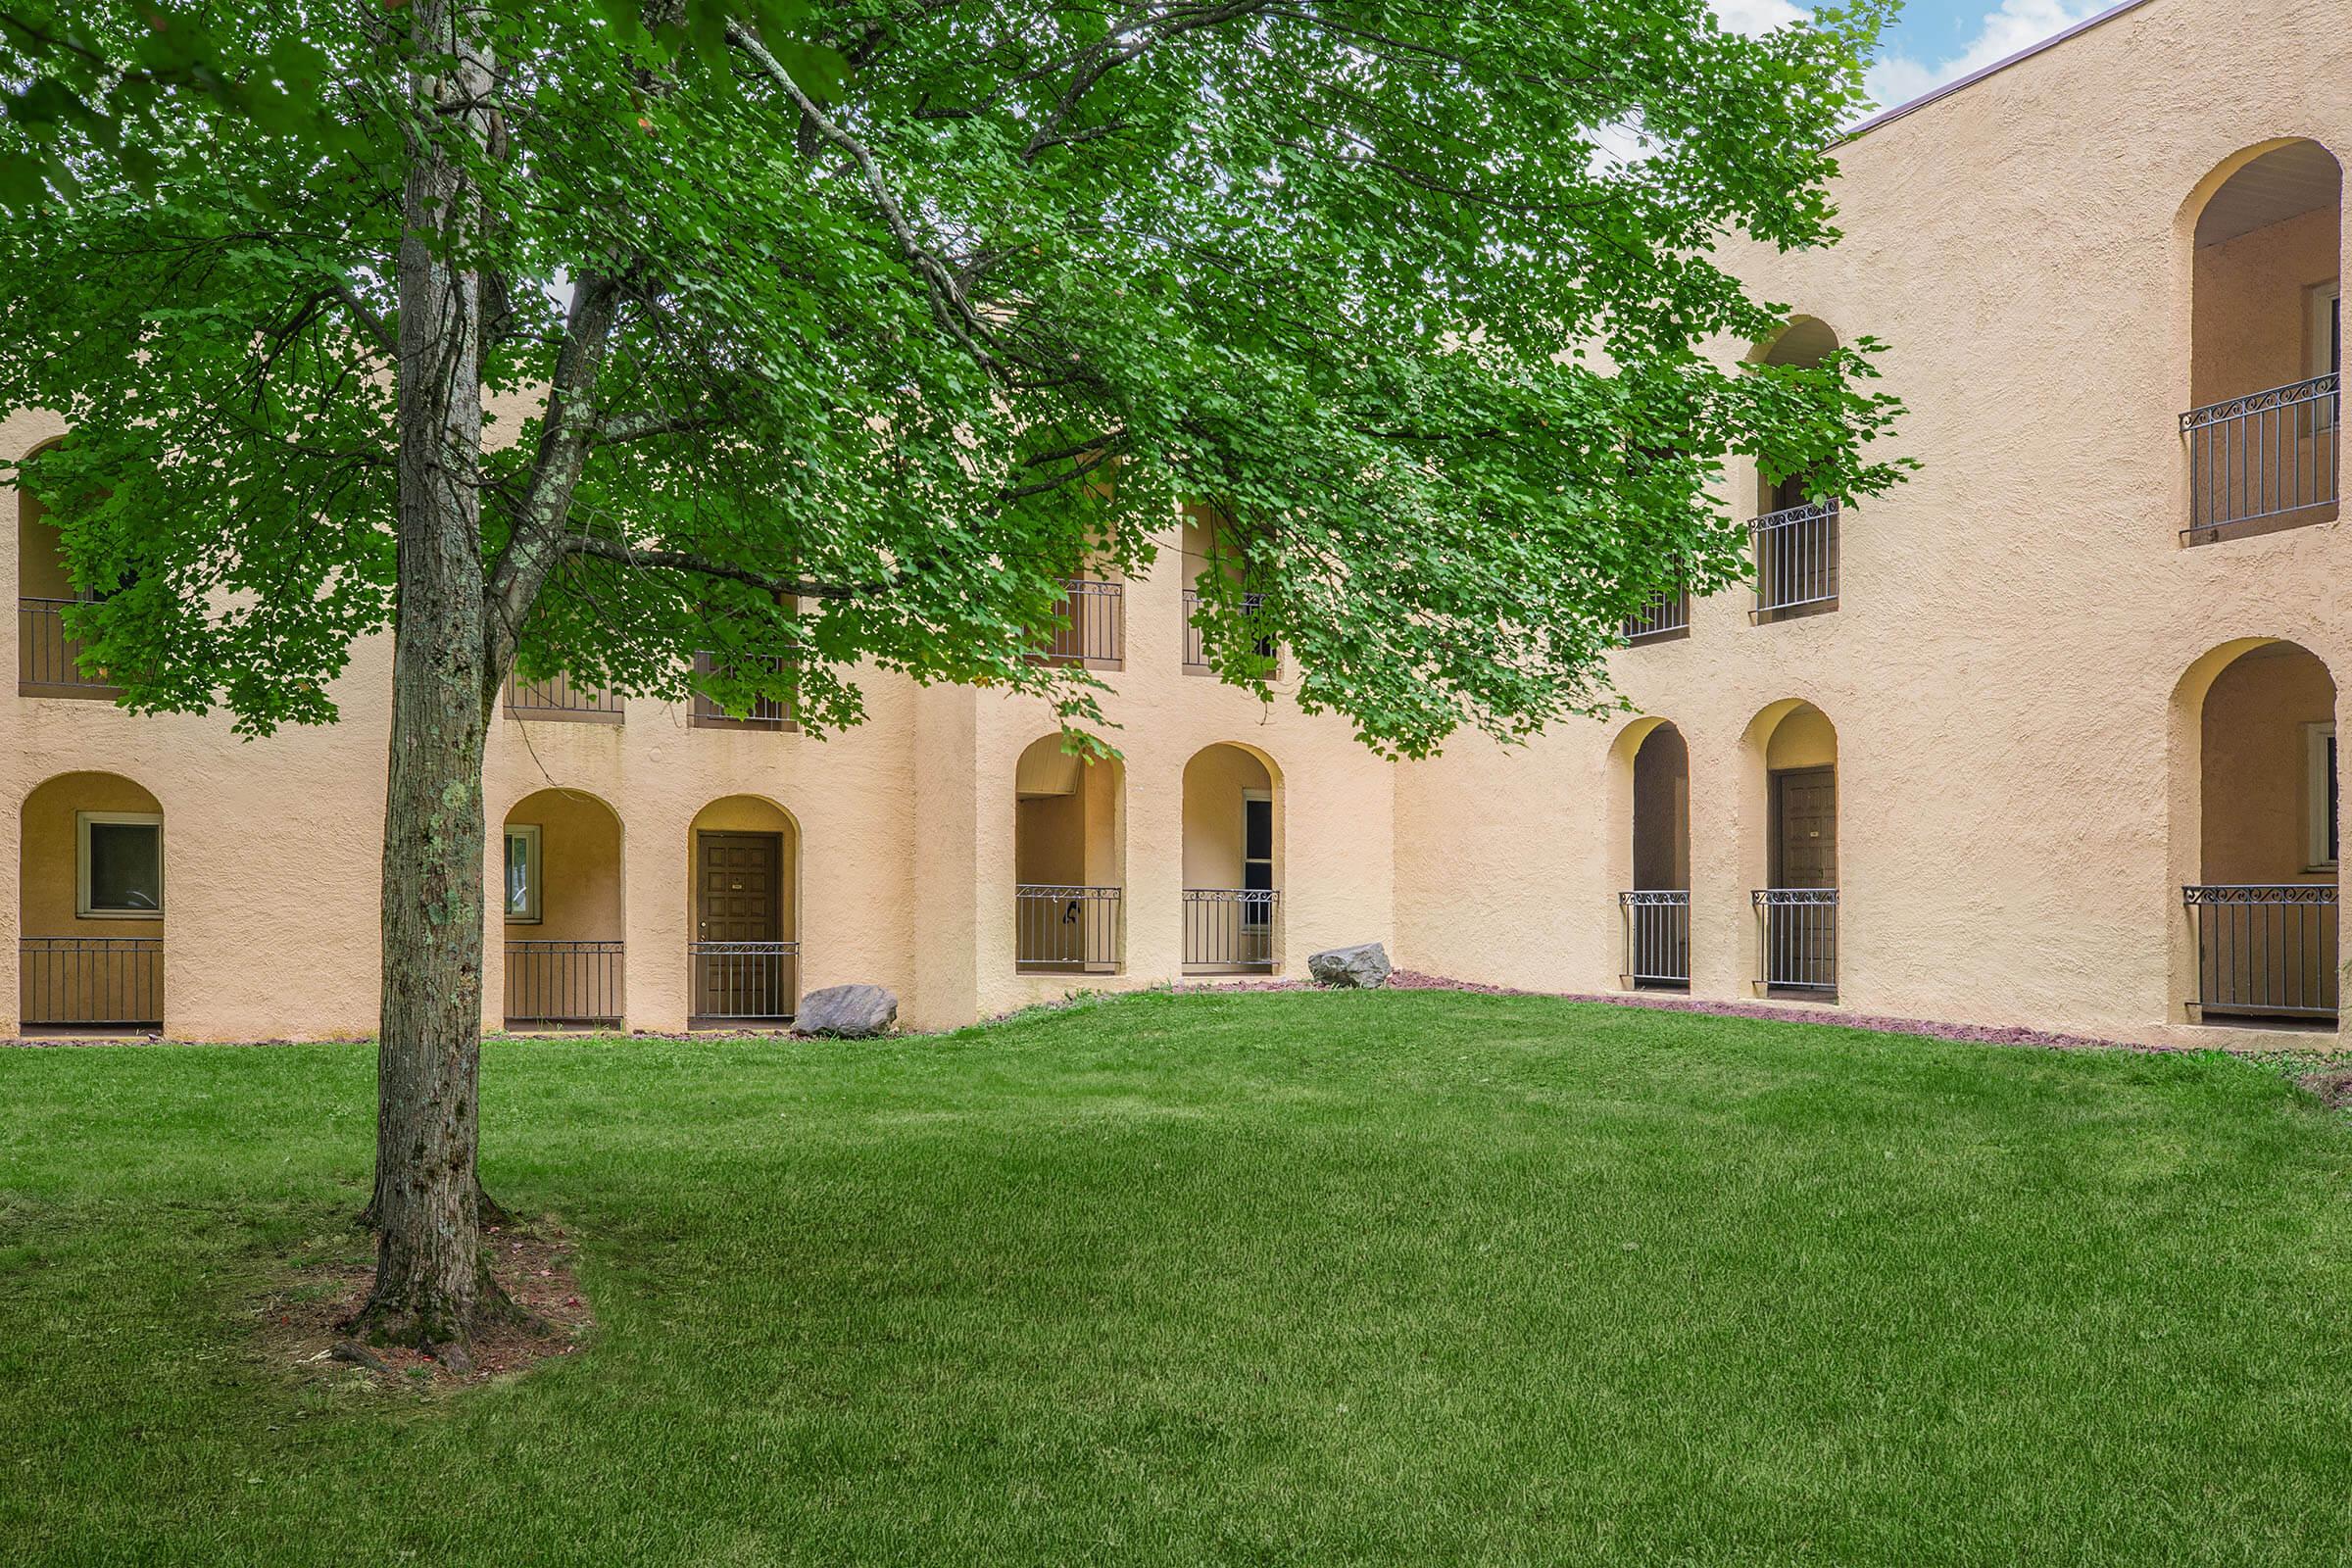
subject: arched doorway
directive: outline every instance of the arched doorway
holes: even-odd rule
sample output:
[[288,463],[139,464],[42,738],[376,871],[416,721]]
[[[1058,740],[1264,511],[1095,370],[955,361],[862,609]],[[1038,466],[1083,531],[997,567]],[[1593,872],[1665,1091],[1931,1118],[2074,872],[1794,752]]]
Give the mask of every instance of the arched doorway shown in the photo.
[[1088,759],[1065,750],[1061,734],[1033,741],[1016,760],[1014,784],[1015,961],[1018,968],[1051,972],[1114,972],[1123,955],[1123,768],[1116,758]]
[[2266,641],[2225,657],[2196,702],[2195,880],[2183,884],[2182,896],[2194,954],[2190,1010],[2198,1018],[2274,1021],[2332,1028],[2338,1013],[2337,786],[2334,683],[2325,663],[2291,642]]
[[[1825,612],[1838,608],[1840,510],[1837,499],[1815,496],[1811,473],[1775,473],[1759,465],[1756,474],[1756,513],[1750,522],[1756,586],[1751,620],[1760,624]],[[1799,317],[1751,358],[1759,365],[1803,369],[1818,367],[1840,347],[1836,331],[1815,318]]]
[[1183,964],[1189,973],[1270,972],[1278,967],[1281,833],[1280,772],[1263,753],[1237,744],[1219,743],[1202,749],[1187,761],[1182,778],[1184,887]]
[[2199,203],[2193,200],[2189,408],[2180,422],[2190,469],[2190,503],[2181,537],[2192,545],[2336,519],[2340,393],[2339,230],[2342,179],[2337,159],[2317,142],[2292,137],[2246,150],[2226,164]]
[[797,1010],[801,951],[798,917],[800,836],[796,819],[776,804],[754,796],[731,796],[707,805],[695,817],[689,831],[689,880],[694,935],[690,945],[689,1023],[694,1027],[776,1027],[789,1023]]
[[1631,788],[1632,887],[1620,893],[1625,941],[1621,984],[1630,989],[1688,990],[1690,983],[1689,754],[1686,742],[1674,724],[1655,720],[1632,736]]
[[163,808],[153,794],[131,780],[105,772],[74,772],[53,777],[29,792],[21,808],[20,870],[20,1018],[26,1031],[145,1031],[161,1029],[165,1018],[164,962],[167,911]]
[[1761,753],[1766,831],[1763,856],[1766,885],[1753,891],[1759,938],[1758,989],[1765,994],[1822,998],[1836,995],[1839,896],[1838,877],[1837,734],[1828,716],[1810,703],[1792,700],[1768,707],[1749,726],[1749,745]]
[[517,802],[505,818],[502,895],[505,920],[505,1017],[509,1027],[619,1027],[624,1017],[624,861],[621,823],[610,806],[592,794],[546,788]]

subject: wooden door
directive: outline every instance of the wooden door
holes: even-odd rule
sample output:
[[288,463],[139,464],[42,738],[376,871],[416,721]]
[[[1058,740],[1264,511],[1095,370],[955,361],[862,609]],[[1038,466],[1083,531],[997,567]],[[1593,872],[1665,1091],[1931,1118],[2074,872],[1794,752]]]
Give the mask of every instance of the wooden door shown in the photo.
[[[705,944],[779,944],[783,865],[780,835],[772,833],[706,832],[696,835],[697,940]],[[786,963],[782,951],[704,951],[697,968],[696,1015],[704,1017],[774,1017],[790,1011],[784,986]]]
[[1838,885],[1837,858],[1836,774],[1834,766],[1781,770],[1773,774],[1773,863],[1769,873],[1773,886],[1788,888],[1831,888]]

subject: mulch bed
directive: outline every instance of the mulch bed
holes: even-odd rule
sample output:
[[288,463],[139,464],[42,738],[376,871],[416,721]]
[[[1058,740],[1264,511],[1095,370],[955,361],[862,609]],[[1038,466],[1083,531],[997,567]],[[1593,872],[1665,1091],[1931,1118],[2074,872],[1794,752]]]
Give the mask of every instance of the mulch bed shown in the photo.
[[520,1312],[520,1319],[484,1330],[466,1354],[440,1359],[409,1348],[366,1346],[352,1339],[344,1327],[365,1302],[373,1275],[372,1252],[364,1263],[347,1256],[300,1269],[288,1287],[260,1307],[263,1354],[273,1364],[303,1376],[366,1382],[378,1387],[430,1392],[473,1386],[523,1372],[544,1361],[575,1353],[596,1323],[574,1273],[575,1248],[562,1227],[545,1221],[533,1228],[484,1226],[484,1244],[493,1253],[492,1274]]

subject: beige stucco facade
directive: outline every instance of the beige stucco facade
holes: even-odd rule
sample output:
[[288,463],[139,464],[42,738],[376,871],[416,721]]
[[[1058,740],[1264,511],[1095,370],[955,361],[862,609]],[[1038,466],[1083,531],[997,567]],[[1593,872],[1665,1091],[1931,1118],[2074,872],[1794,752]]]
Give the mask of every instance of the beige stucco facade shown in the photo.
[[[2352,647],[2352,551],[2334,517],[2332,397],[2282,416],[2270,465],[2299,505],[2232,526],[2191,531],[2192,459],[2181,412],[2297,382],[2328,368],[2328,293],[2344,270],[2337,159],[2352,147],[2352,30],[2331,5],[2152,0],[1870,129],[1839,149],[1840,246],[1809,254],[1730,253],[1759,293],[1804,318],[1783,344],[1719,344],[1727,361],[1882,337],[1886,382],[1909,404],[1896,448],[1925,466],[1909,483],[1838,519],[1835,605],[1758,620],[1746,592],[1692,603],[1687,631],[1613,656],[1625,715],[1571,723],[1521,749],[1463,739],[1433,762],[1389,764],[1281,694],[1266,707],[1189,668],[1184,594],[1209,551],[1198,519],[1171,519],[1153,571],[1118,586],[1117,649],[1100,661],[1119,760],[1084,766],[1055,753],[1044,704],[873,677],[867,724],[840,737],[695,726],[683,710],[631,703],[620,723],[499,720],[489,753],[489,819],[540,827],[546,898],[536,926],[512,926],[492,900],[485,1022],[504,1021],[508,942],[618,944],[618,1017],[631,1029],[677,1030],[698,1010],[693,969],[704,835],[731,835],[772,858],[797,989],[866,980],[896,989],[911,1025],[950,1025],[1076,990],[1144,987],[1228,967],[1194,961],[1187,895],[1243,887],[1244,801],[1263,797],[1278,905],[1245,965],[1294,975],[1317,947],[1380,939],[1409,967],[1534,989],[1609,993],[1630,983],[1621,893],[1687,890],[1689,994],[1772,1002],[1755,896],[1788,863],[1836,890],[1834,987],[1784,1004],[2173,1042],[2278,1045],[2274,1029],[2200,1004],[2211,982],[2184,885],[2335,886],[2313,842]],[[21,944],[86,932],[71,906],[73,811],[146,793],[164,817],[170,881],[161,1024],[186,1039],[358,1035],[372,1029],[386,647],[368,644],[337,686],[345,723],[242,744],[220,718],[143,717],[53,691],[0,696],[0,865],[19,867],[20,897],[0,902],[0,1000],[22,997]],[[55,596],[36,518],[4,533],[21,597]],[[0,451],[17,457],[65,432],[40,414],[0,418]],[[1080,932],[1055,963],[1036,963],[1018,908]],[[1776,505],[1751,466],[1723,478],[1735,514]],[[2208,473],[2204,500],[2244,513],[2272,492]],[[2296,960],[2333,969],[2332,925],[2294,936]],[[2320,1008],[2285,1021],[2334,1038]],[[4,652],[24,666],[25,614]]]

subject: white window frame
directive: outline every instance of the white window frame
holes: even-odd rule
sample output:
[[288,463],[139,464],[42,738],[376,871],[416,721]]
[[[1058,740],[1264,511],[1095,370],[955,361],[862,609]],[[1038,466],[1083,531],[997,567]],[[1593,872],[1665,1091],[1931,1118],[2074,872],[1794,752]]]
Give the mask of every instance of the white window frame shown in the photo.
[[[505,827],[502,844],[501,898],[506,923],[523,925],[543,924],[544,862],[542,826],[535,824],[511,824]],[[507,885],[505,861],[512,854],[513,845],[519,840],[525,845],[525,912],[514,912]]]
[[[1269,854],[1262,859],[1267,868],[1269,889],[1273,889],[1275,862],[1272,840],[1271,805],[1273,798],[1271,790],[1245,788],[1242,792],[1243,807],[1239,845],[1241,852],[1242,883],[1246,888],[1248,881],[1248,868],[1254,858],[1249,855],[1249,811],[1250,803],[1266,803],[1269,812]],[[1245,901],[1242,913],[1245,928],[1264,930],[1271,922],[1271,903]]]
[[[83,919],[160,920],[164,917],[165,876],[163,830],[164,818],[160,813],[109,811],[77,811],[75,815],[76,833],[75,864],[76,886],[76,916]],[[157,833],[157,907],[153,909],[93,907],[90,890],[90,829],[93,824],[152,826]]]
[[[2331,361],[2330,348],[2335,335],[2337,304],[2340,296],[2340,280],[2331,280],[2308,290],[2307,329],[2309,341],[2308,375],[2315,378],[2341,368]],[[2320,429],[2331,428],[2336,423],[2342,389],[2339,385],[2337,396],[2313,405],[2315,425]]]
[[2315,871],[2336,870],[2337,861],[2328,854],[2328,755],[2337,726],[2331,721],[2305,724],[2307,771],[2306,794],[2306,868]]

